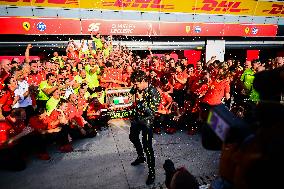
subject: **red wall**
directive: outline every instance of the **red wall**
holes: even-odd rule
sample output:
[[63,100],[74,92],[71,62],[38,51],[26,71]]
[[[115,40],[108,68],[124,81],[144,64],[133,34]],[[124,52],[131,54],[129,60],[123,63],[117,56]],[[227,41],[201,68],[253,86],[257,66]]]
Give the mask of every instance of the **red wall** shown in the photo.
[[247,55],[246,59],[250,61],[254,60],[255,59],[259,59],[259,56],[260,50],[247,50]]
[[184,50],[184,56],[188,59],[188,63],[190,64],[194,64],[194,66],[196,65],[197,61],[201,60],[201,56],[202,52],[197,50]]

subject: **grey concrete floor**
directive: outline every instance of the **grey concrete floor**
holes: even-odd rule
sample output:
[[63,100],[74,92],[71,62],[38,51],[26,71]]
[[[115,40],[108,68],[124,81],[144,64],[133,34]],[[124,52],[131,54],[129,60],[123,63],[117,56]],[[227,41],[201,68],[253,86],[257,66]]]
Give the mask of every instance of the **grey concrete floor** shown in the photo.
[[19,172],[0,171],[0,189],[47,189],[52,188],[65,189],[76,189],[80,188],[89,189],[121,189],[164,188],[165,175],[162,165],[166,159],[170,159],[174,162],[176,167],[186,167],[191,173],[197,177],[201,184],[206,184],[217,174],[220,152],[208,151],[201,146],[200,135],[190,136],[183,132],[178,132],[172,135],[163,134],[161,135],[154,135],[153,144],[156,160],[156,180],[154,185],[150,186],[145,185],[148,170],[146,164],[135,167],[131,166],[130,162],[136,158],[136,153],[131,143],[128,138],[129,130],[129,121],[118,120],[110,122],[111,127],[107,130],[101,131],[97,137],[90,139],[85,139],[73,142],[74,151],[70,153],[61,153],[57,151],[55,147],[48,149],[52,158],[48,161],[42,161],[32,157],[29,162],[26,170]]

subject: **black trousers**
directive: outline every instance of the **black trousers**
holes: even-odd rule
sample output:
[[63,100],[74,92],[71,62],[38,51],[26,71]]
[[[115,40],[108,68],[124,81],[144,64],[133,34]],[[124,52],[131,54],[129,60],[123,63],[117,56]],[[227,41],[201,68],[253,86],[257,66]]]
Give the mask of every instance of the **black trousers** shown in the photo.
[[88,123],[90,123],[93,127],[98,129],[101,130],[101,127],[105,127],[107,126],[107,122],[108,122],[107,116],[100,116],[99,118],[95,119],[86,119]]
[[26,162],[24,156],[29,155],[33,153],[41,153],[46,152],[46,146],[44,142],[44,140],[40,134],[33,133],[28,135],[27,135],[19,139],[15,145],[5,149],[1,149],[0,152],[0,169],[3,169],[15,171],[20,171],[25,169],[26,167]]
[[179,90],[174,89],[173,92],[172,96],[175,102],[178,104],[179,108],[184,106],[185,95],[185,91],[183,89]]
[[[152,129],[152,123],[149,121],[145,121],[133,120],[131,123],[129,138],[132,143],[133,143],[139,157],[144,157],[144,155],[143,151],[144,149],[144,151],[146,155],[149,172],[151,171],[153,172],[155,168],[155,160],[154,153],[152,145],[153,132]],[[139,138],[139,135],[142,130],[142,140],[143,148],[142,147],[141,142]]]
[[3,149],[0,150],[0,169],[10,170],[13,171],[20,171],[25,169],[26,167],[26,163],[23,157],[22,156],[21,152],[18,146],[14,146],[9,148]]
[[173,120],[173,116],[170,114],[161,114],[157,116],[156,115],[154,122],[154,127],[157,128],[161,128],[159,129],[165,128],[163,129],[170,128],[174,128],[176,126]]

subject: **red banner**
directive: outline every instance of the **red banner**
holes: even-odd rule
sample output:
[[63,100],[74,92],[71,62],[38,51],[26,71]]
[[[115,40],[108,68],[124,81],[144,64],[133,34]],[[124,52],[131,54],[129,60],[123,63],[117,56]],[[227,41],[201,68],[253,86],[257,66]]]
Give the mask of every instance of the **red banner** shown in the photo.
[[190,23],[168,22],[135,21],[105,20],[94,19],[90,20],[68,19],[50,18],[30,18],[8,17],[0,17],[0,23],[3,25],[0,28],[0,34],[28,34],[32,35],[37,34],[50,35],[54,34],[71,35],[90,34],[91,31],[98,32],[104,35],[115,35],[138,36],[230,36],[267,37],[265,36],[274,37],[277,33],[277,25],[249,24],[239,24],[209,23]]
[[268,25],[246,24],[235,24],[213,23],[185,23],[165,22],[125,21],[119,21],[97,20],[81,20],[82,28],[82,33],[86,34],[93,30],[94,31],[98,31],[104,35],[117,35],[140,36],[248,36],[252,37],[269,36],[276,36],[277,32],[277,25]]
[[0,34],[33,34],[31,35],[38,34],[47,35],[54,34],[81,34],[80,20],[78,19],[69,19],[47,18],[28,18],[8,17],[2,17],[0,20],[1,26],[0,30]]
[[113,21],[107,20],[83,20],[81,21],[82,27],[82,33],[85,34],[90,33],[90,31],[100,32],[101,34],[106,35],[118,35],[137,36],[159,36],[160,31],[159,28],[159,22],[149,22],[129,21],[123,21],[111,20]]

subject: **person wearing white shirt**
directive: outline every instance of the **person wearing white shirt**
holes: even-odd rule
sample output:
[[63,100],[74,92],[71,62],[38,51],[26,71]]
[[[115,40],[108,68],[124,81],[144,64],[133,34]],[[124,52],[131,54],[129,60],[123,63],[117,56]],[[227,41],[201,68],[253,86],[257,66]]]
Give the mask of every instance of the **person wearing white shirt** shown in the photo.
[[23,72],[24,71],[19,71],[18,76],[18,86],[14,93],[15,96],[12,108],[15,109],[22,108],[25,110],[26,114],[26,118],[25,120],[26,124],[28,123],[29,119],[33,114],[34,116],[34,109],[32,105],[32,100],[30,94],[29,87],[30,87],[27,81],[23,79],[25,78]]
[[17,98],[17,102],[13,105],[13,108],[24,108],[32,105],[32,101],[31,97],[29,93],[29,85],[26,80],[22,80],[24,81],[18,81],[18,86],[16,90],[14,91],[15,97],[16,100]]

